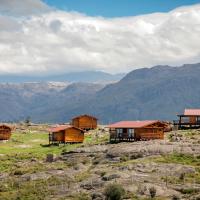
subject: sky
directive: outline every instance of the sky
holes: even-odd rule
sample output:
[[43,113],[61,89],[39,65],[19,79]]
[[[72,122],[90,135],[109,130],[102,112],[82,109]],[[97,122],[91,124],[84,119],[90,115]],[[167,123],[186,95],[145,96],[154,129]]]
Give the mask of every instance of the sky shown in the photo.
[[151,67],[157,65],[166,65],[177,66],[188,63],[195,63],[200,62],[200,1],[190,0],[117,0],[113,1],[105,0],[43,0],[0,0],[0,74],[52,75],[80,71],[102,71],[112,73],[128,72],[132,70],[144,67]]
[[45,0],[44,2],[53,7],[59,9],[67,11],[75,11],[79,12],[84,13],[90,16],[116,17],[133,16],[147,14],[157,12],[169,12],[169,11],[181,6],[190,5],[200,3],[200,0],[112,0],[59,0]]

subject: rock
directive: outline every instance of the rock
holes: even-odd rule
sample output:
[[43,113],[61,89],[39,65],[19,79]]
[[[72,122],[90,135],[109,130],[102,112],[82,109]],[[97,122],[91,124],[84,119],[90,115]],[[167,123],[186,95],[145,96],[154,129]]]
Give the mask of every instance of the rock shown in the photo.
[[30,158],[32,159],[29,161],[34,162],[36,162],[38,160],[34,158]]
[[112,157],[114,158],[110,158],[109,161],[112,162],[120,162],[121,158],[119,157]]
[[110,175],[106,175],[102,177],[102,180],[107,181],[109,181],[115,179],[120,178],[120,175],[116,174],[112,174]]
[[92,200],[104,200],[104,195],[102,193],[94,192],[96,193],[92,193],[91,196]]
[[50,176],[50,175],[43,172],[39,172],[39,173],[30,174],[26,174],[21,176],[23,180],[28,181],[40,180],[41,179],[46,180],[51,177]]
[[119,167],[119,170],[122,171],[129,170],[129,166],[123,166]]
[[55,155],[53,154],[47,154],[46,158],[46,162],[54,162],[55,160]]
[[7,173],[1,173],[0,176],[0,180],[3,180],[7,178],[8,176],[9,178],[9,174]]
[[96,180],[86,181],[88,182],[83,182],[80,186],[85,189],[88,190],[93,190],[91,189],[102,187],[104,183],[102,182],[104,181],[98,180],[94,179]]

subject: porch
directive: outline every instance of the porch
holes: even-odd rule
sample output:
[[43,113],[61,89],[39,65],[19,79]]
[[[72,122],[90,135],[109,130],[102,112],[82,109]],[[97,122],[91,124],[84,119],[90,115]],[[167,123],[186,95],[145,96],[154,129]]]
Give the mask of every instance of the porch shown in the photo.
[[179,119],[178,120],[174,120],[173,122],[174,126],[177,126],[179,130],[180,129],[196,129],[200,128],[200,118],[199,114],[198,116],[193,115],[195,116],[187,115],[177,115]]

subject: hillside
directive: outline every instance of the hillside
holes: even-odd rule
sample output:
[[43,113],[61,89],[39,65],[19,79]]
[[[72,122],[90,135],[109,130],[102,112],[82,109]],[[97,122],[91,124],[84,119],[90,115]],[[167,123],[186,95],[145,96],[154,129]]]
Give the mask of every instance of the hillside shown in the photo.
[[[120,81],[117,83],[108,85],[94,95],[90,101],[77,107],[74,111],[74,108],[67,113],[77,114],[86,112],[91,113],[99,117],[102,121],[106,123],[118,120],[133,119],[133,120],[142,119],[156,119],[171,120],[176,118],[176,114],[182,112],[185,107],[194,107],[192,108],[200,107],[200,86],[200,64],[195,64],[191,65],[185,65],[181,67],[157,66],[149,69],[145,68],[132,71]],[[66,118],[70,118],[71,114],[66,114]]]
[[84,83],[78,83],[56,82],[38,82],[34,83],[25,83],[17,84],[13,83],[5,84],[0,84],[0,121],[4,122],[7,121],[18,121],[23,120],[27,117],[30,116],[33,121],[39,121],[40,119],[46,122],[50,121],[50,119],[55,120],[56,115],[60,113],[56,110],[58,106],[62,105],[62,110],[63,108],[67,109],[71,108],[75,105],[77,105],[80,101],[83,102],[83,99],[87,100],[89,96],[95,93],[104,87],[104,84]]
[[99,118],[102,123],[108,123],[119,120],[131,120],[154,119],[172,120],[176,118],[176,114],[182,112],[185,107],[189,107],[196,108],[200,107],[200,64],[191,64],[180,67],[158,66],[151,68],[146,68],[135,70],[126,75],[121,81],[106,85],[105,84],[83,83],[61,83],[53,84],[52,82],[42,83],[10,84],[0,84],[0,108],[2,112],[0,114],[0,121],[21,120],[29,115],[34,122],[52,122],[56,123],[69,121],[75,115],[84,113],[93,114]]
[[[0,156],[0,200],[32,199],[65,200],[105,200],[105,189],[109,184],[116,183],[120,184],[125,190],[125,195],[123,199],[132,200],[148,200],[152,199],[157,200],[170,200],[174,199],[189,200],[198,200],[200,197],[200,169],[199,165],[200,159],[200,137],[199,130],[176,131],[165,134],[165,139],[161,140],[126,142],[115,144],[108,144],[109,137],[108,133],[105,129],[91,131],[86,133],[84,143],[78,144],[57,145],[48,146],[48,132],[45,131],[48,127],[44,125],[27,127],[15,123],[17,128],[9,141],[1,143]],[[150,198],[150,188],[155,188],[156,194],[156,198]],[[53,155],[53,159],[46,159],[48,154]]]

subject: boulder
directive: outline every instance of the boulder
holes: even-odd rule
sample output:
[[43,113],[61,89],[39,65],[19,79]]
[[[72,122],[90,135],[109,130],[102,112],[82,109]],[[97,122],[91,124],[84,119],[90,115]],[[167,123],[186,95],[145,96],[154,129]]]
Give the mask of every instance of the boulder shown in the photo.
[[51,175],[47,174],[43,172],[38,172],[40,173],[29,174],[25,174],[21,176],[23,180],[27,181],[42,180],[40,179],[47,180],[49,178],[50,178]]
[[102,177],[102,180],[105,181],[109,181],[115,179],[120,178],[120,175],[118,174],[113,174],[109,175],[106,175]]
[[55,160],[55,155],[53,154],[47,154],[46,157],[46,162],[54,162]]
[[92,200],[104,200],[104,195],[102,193],[96,192],[94,193],[92,193],[91,196]]

